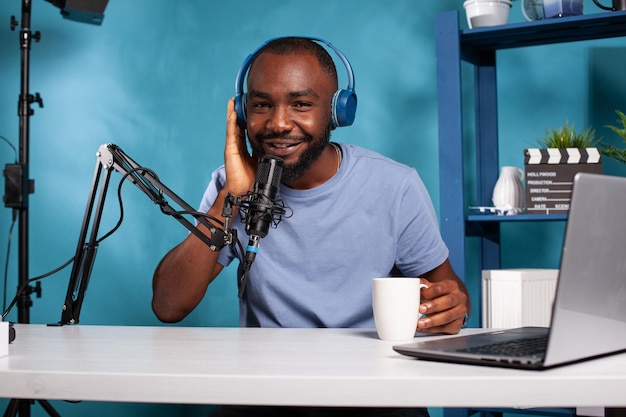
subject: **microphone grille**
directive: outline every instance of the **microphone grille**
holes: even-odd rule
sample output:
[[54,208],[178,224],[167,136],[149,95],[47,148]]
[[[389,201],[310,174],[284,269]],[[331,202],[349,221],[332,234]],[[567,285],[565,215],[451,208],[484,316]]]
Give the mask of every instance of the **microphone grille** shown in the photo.
[[259,160],[257,171],[257,183],[262,184],[268,184],[274,187],[278,187],[280,183],[284,164],[282,159],[278,157],[268,155],[264,155]]

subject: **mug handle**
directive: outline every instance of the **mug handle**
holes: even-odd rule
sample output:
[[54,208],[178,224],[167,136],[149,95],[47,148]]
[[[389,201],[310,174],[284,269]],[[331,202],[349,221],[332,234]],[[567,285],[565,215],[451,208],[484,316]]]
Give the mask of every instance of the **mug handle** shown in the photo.
[[603,4],[602,4],[597,0],[593,0],[594,3],[600,8],[606,10],[611,11],[615,10],[611,7],[604,6]]

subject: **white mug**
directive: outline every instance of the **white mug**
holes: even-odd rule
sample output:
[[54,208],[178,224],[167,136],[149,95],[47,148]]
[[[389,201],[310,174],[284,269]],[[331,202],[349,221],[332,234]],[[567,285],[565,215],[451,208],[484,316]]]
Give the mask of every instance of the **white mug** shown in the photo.
[[375,325],[379,339],[390,341],[403,341],[413,339],[415,335],[419,318],[420,292],[421,288],[427,288],[427,285],[421,283],[419,278],[406,278],[387,277],[383,278],[374,278],[372,282],[372,299]]

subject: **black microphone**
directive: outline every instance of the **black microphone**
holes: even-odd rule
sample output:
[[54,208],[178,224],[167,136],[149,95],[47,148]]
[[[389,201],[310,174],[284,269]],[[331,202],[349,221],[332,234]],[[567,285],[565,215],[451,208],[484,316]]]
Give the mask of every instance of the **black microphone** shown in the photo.
[[255,184],[254,182],[253,192],[248,195],[245,231],[249,235],[249,239],[244,258],[243,273],[240,279],[240,286],[239,291],[242,296],[245,286],[245,278],[259,250],[259,240],[267,235],[270,227],[274,222],[274,218],[275,214],[283,214],[285,209],[275,204],[275,200],[282,174],[284,164],[282,158],[266,155],[259,159]]

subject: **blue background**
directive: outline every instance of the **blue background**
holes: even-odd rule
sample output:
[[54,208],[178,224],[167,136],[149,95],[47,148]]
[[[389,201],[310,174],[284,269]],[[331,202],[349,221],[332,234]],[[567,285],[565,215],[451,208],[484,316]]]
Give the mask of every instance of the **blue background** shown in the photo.
[[[58,9],[43,0],[33,0],[31,29],[41,32],[42,42],[32,44],[30,93],[40,92],[45,106],[30,118],[31,177],[36,181],[35,192],[30,198],[30,276],[41,275],[73,257],[96,162],[95,153],[102,143],[115,143],[142,165],[155,170],[165,184],[193,206],[197,206],[212,170],[222,163],[226,101],[233,95],[235,75],[245,57],[265,40],[276,36],[303,35],[326,38],[344,52],[354,68],[359,104],[354,126],[333,132],[334,140],[368,147],[418,169],[438,209],[439,203],[438,168],[437,106],[434,19],[438,11],[459,10],[463,27],[467,28],[461,0],[391,1],[355,0],[303,2],[295,0],[222,1],[109,0],[102,27],[62,20]],[[608,142],[621,143],[604,125],[616,122],[615,108],[626,111],[626,40],[609,40],[508,50],[498,53],[500,164],[523,167],[523,149],[534,146],[546,129],[560,126],[565,120],[581,129],[591,125]],[[129,184],[123,188],[125,218],[120,230],[101,244],[81,316],[82,324],[159,325],[150,308],[152,274],[160,258],[188,233],[174,220],[163,215],[145,195]],[[19,27],[12,33],[9,23],[11,14],[21,19],[21,1],[5,0],[0,5],[0,133],[18,147],[17,101],[20,89]],[[564,225],[504,225],[503,230],[503,267],[558,267]],[[215,281],[199,307],[180,326],[236,326],[238,313],[234,268],[230,268]],[[62,413],[86,413],[90,415],[205,414],[207,407],[105,404],[56,404]],[[32,323],[50,323],[59,321],[70,268],[42,281],[43,293],[30,310]],[[101,228],[102,234],[114,226],[119,214],[115,192],[121,175],[114,174]],[[464,63],[465,106],[466,138],[471,144],[472,128],[471,67]],[[17,283],[17,227],[13,230],[6,297],[12,299]],[[0,215],[0,259],[4,267],[12,211],[1,206]],[[0,143],[0,164],[12,163],[16,158],[8,144]],[[604,173],[625,175],[625,167],[604,159]],[[480,281],[478,273],[465,277],[476,300]],[[523,22],[519,2],[514,2],[509,22]],[[602,12],[590,0],[585,2],[585,14]],[[473,148],[467,145],[467,170],[471,172]],[[478,324],[478,302],[474,303],[472,324]],[[340,65],[340,86],[348,83]],[[17,320],[17,308],[7,318]]]

